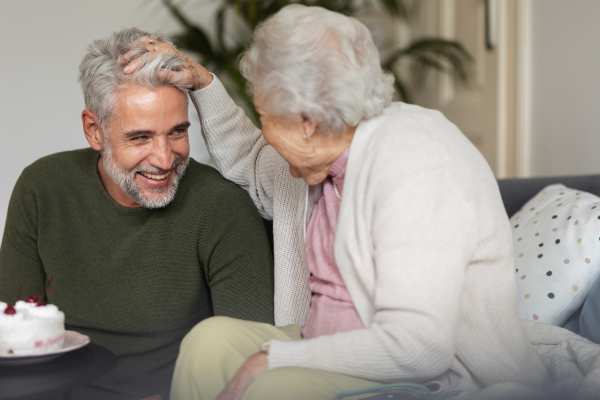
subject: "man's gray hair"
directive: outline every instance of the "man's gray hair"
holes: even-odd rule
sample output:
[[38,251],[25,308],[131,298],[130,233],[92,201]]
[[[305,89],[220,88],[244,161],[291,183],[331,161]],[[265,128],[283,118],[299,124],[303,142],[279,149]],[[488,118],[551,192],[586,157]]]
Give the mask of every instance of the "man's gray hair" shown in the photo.
[[[184,58],[175,54],[160,53],[155,58],[143,56],[150,52],[139,39],[144,36],[166,43],[171,43],[168,38],[158,33],[151,33],[135,28],[129,28],[114,33],[108,38],[95,40],[88,46],[87,51],[79,67],[79,81],[83,91],[86,108],[96,115],[103,129],[105,131],[114,111],[117,91],[133,83],[153,89],[168,85],[176,87],[185,92],[190,88],[180,83],[180,78],[169,81],[168,76],[174,71],[181,71],[186,65]],[[127,75],[123,73],[123,67],[118,64],[121,56],[131,50],[135,50],[132,59],[140,57],[140,62],[135,73]]]
[[287,6],[261,24],[255,31],[252,45],[240,58],[240,70],[249,83],[249,90],[254,92],[255,99],[264,103],[267,111],[274,115],[284,115],[303,114],[316,123],[322,133],[341,133],[346,129],[346,125],[355,126],[361,121],[379,115],[392,101],[394,77],[382,70],[378,50],[367,27],[356,19],[318,7],[308,7],[296,4]]

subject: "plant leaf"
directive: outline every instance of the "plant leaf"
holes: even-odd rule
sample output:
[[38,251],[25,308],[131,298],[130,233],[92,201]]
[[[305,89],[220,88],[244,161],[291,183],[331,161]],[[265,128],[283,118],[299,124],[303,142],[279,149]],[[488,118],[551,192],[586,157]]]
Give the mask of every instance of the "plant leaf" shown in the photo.
[[217,59],[216,55],[208,38],[203,29],[192,23],[185,16],[178,7],[173,4],[171,0],[162,0],[165,5],[171,13],[185,28],[184,32],[175,36],[175,44],[179,47],[202,54],[208,61],[213,61]]
[[408,10],[406,4],[401,0],[380,0],[384,8],[393,16],[399,19],[408,20]]
[[219,46],[222,51],[226,51],[224,36],[225,28],[225,19],[227,8],[226,6],[221,6],[218,10],[216,14],[216,21],[217,39]]
[[429,67],[442,72],[450,73],[454,78],[463,83],[468,81],[471,75],[473,59],[463,45],[456,41],[437,38],[423,38],[415,41],[405,48],[397,50],[393,53],[384,61],[384,65],[389,65],[391,69],[401,58],[408,58],[424,67]]

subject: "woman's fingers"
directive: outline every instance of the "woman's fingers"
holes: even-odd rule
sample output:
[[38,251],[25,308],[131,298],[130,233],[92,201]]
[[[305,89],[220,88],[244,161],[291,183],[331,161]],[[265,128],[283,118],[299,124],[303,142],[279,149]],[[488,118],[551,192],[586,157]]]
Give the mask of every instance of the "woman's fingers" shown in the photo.
[[[160,42],[147,36],[136,39],[135,43],[146,48],[148,53],[143,54],[144,60],[155,57],[159,54],[165,53],[170,54],[178,54],[185,60],[187,64],[182,71],[170,71],[169,76],[161,76],[168,81],[173,81],[177,78],[179,84],[190,87],[193,91],[207,86],[212,82],[213,78],[211,74],[202,66],[179,51],[172,44]],[[119,65],[124,66],[123,71],[126,74],[132,74],[137,70],[140,64],[140,49],[133,49],[122,55],[119,61]]]
[[216,400],[241,400],[247,387],[254,378],[254,377],[268,370],[268,365],[267,354],[262,352],[258,352],[248,358],[244,364],[240,367],[234,376],[224,389],[221,391]]
[[143,36],[136,40],[138,41],[136,42],[140,43],[147,48],[146,49],[150,52],[161,52],[160,48],[161,49],[165,50],[164,49],[169,47],[174,49],[172,45],[165,43],[160,42],[154,39],[147,36]]
[[[154,51],[155,47],[159,42],[147,36],[143,36],[133,42],[138,46],[145,47],[149,51]],[[119,65],[123,66],[131,62],[133,57],[137,53],[138,49],[132,49],[120,57]]]
[[177,81],[178,85],[186,86],[191,90],[193,86],[193,80],[188,71],[187,70],[181,71],[174,71],[172,70],[167,72],[164,68],[159,73],[159,78],[167,82],[173,83]]
[[[161,42],[147,36],[143,36],[135,40],[136,44],[141,47],[145,47],[148,52],[144,55],[147,57],[154,57],[158,54],[163,53],[173,53],[178,51],[170,44]],[[119,58],[119,65],[124,66],[123,72],[127,74],[134,73],[139,65],[139,49],[132,49]]]
[[129,62],[129,64],[124,67],[123,72],[126,74],[130,74],[134,72],[137,68],[139,64],[140,60],[139,56],[138,58],[134,59],[133,61]]
[[120,57],[118,61],[119,65],[123,66],[133,61],[135,61],[136,57],[136,54],[139,53],[139,49],[134,49],[129,51]]

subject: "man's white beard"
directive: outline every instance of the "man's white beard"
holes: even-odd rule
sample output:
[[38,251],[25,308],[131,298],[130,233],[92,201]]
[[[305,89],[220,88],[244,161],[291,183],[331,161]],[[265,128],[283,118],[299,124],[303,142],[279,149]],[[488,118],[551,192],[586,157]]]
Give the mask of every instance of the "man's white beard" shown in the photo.
[[105,137],[105,144],[102,150],[102,160],[103,168],[111,179],[131,198],[138,204],[146,208],[154,209],[166,207],[174,198],[181,178],[184,174],[189,162],[189,157],[184,160],[180,158],[176,159],[172,166],[173,179],[172,184],[158,188],[148,188],[147,191],[151,192],[151,196],[146,196],[135,179],[137,172],[158,173],[163,171],[156,167],[151,166],[143,167],[137,166],[132,170],[127,170],[118,164],[113,156],[111,147]]

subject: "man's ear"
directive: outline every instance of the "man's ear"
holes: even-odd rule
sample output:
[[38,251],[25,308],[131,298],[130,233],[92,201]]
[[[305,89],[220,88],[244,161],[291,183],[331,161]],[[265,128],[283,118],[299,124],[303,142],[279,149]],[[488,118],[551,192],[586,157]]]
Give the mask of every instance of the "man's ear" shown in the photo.
[[317,131],[317,127],[316,123],[309,118],[306,114],[303,113],[301,114],[304,133],[304,138],[309,139],[310,139],[315,135]]
[[94,150],[99,151],[103,148],[103,133],[98,120],[94,113],[86,109],[83,111],[81,116],[82,120],[84,133],[87,140],[90,145]]

